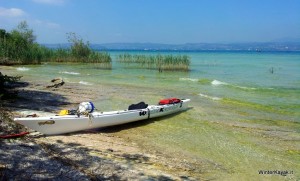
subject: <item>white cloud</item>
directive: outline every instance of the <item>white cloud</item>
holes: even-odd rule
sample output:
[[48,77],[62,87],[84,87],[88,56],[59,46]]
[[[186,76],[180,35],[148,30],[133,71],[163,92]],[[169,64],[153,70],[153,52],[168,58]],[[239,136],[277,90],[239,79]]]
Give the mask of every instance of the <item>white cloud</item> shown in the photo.
[[60,25],[56,23],[52,22],[45,21],[36,19],[36,20],[33,21],[34,24],[40,26],[49,28],[53,29],[57,29],[60,28]]
[[34,2],[44,4],[56,5],[60,5],[64,4],[65,0],[31,0]]
[[9,9],[1,7],[0,8],[0,16],[5,17],[20,17],[26,15],[26,14],[22,9],[14,8],[7,8]]

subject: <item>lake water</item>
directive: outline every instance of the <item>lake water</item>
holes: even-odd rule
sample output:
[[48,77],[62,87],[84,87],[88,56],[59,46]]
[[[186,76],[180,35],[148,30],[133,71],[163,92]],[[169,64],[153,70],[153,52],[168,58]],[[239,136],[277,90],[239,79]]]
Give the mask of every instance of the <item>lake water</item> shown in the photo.
[[[300,178],[299,169],[300,155],[300,53],[280,52],[166,52],[132,51],[128,52],[110,51],[113,61],[111,70],[99,69],[95,64],[46,64],[30,66],[15,67],[17,74],[37,79],[51,79],[55,77],[63,77],[66,81],[96,87],[103,85],[121,86],[105,100],[93,100],[97,108],[106,111],[118,109],[126,109],[129,104],[144,101],[149,104],[156,104],[159,100],[167,97],[190,98],[191,102],[189,110],[174,116],[156,119],[145,123],[134,123],[116,128],[115,134],[134,140],[142,147],[156,153],[166,154],[172,158],[181,159],[191,165],[191,174],[209,179],[217,179],[234,180],[249,178],[280,180],[290,178]],[[155,70],[141,69],[134,67],[125,67],[116,61],[118,55],[124,53],[154,55],[160,54],[187,55],[191,58],[190,72],[159,72]],[[282,170],[294,171],[284,176],[271,174],[267,175],[259,174],[259,170]]]

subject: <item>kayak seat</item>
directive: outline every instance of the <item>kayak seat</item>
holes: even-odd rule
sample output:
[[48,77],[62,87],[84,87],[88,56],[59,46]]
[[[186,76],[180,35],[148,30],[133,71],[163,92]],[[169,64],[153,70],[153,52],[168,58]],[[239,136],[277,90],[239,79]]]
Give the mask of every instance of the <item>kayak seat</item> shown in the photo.
[[149,107],[147,106],[149,105],[144,102],[140,102],[136,104],[131,104],[128,108],[128,110],[130,110],[143,109]]

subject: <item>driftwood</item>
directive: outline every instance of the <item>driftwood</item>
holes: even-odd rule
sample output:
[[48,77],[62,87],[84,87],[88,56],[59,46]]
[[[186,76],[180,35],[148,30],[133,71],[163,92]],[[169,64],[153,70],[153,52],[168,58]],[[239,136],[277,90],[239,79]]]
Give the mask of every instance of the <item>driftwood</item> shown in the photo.
[[64,85],[65,82],[64,82],[62,78],[54,78],[56,79],[52,79],[51,81],[53,84],[46,87],[49,88],[57,88],[63,85]]

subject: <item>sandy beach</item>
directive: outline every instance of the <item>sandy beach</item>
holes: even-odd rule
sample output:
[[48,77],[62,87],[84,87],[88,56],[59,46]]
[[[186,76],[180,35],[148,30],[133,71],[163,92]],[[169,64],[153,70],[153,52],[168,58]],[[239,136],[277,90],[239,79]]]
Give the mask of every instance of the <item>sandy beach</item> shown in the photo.
[[[89,130],[70,134],[54,136],[46,136],[33,132],[23,138],[13,139],[1,140],[0,167],[0,178],[6,180],[6,179],[21,180],[41,180],[45,179],[58,180],[161,180],[197,180],[201,178],[201,174],[197,174],[193,173],[194,167],[186,161],[179,158],[168,157],[162,153],[150,151],[139,147],[138,144],[128,138],[124,138],[115,134],[116,128],[106,128],[98,130]],[[18,98],[13,100],[3,102],[5,107],[9,109],[13,116],[21,116],[20,113],[27,114],[34,113],[41,114],[48,112],[57,113],[58,110],[74,108],[81,102],[89,100],[105,98],[110,94],[115,92],[118,87],[103,86],[101,90],[88,87],[78,84],[67,83],[57,88],[46,88],[52,84],[50,80],[41,81],[27,80],[22,78],[16,89],[18,92]],[[126,125],[118,129],[126,129]]]

